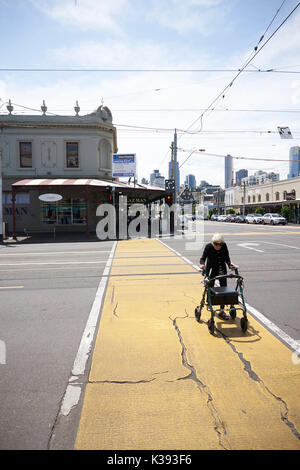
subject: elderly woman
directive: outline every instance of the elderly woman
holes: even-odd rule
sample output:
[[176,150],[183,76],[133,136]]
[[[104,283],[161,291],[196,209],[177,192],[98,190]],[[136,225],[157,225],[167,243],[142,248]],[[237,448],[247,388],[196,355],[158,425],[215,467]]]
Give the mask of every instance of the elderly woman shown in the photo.
[[[227,271],[226,264],[230,268],[234,266],[231,262],[228,249],[222,234],[217,233],[212,236],[211,243],[206,244],[202,255],[200,259],[200,269],[206,268],[207,274],[211,277],[215,277],[219,275],[226,275]],[[218,315],[221,319],[228,320],[230,317],[225,314],[224,309],[224,305],[221,305],[221,309]],[[219,281],[221,287],[226,286],[227,284],[227,279],[225,278]]]

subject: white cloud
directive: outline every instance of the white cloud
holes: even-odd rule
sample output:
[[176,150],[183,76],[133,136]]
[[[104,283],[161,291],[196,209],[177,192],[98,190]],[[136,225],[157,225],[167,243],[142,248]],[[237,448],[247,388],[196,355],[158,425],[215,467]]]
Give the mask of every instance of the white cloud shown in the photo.
[[54,20],[58,21],[66,25],[71,25],[75,29],[77,27],[85,29],[97,29],[107,31],[120,32],[118,25],[118,19],[128,5],[128,0],[115,0],[111,1],[101,0],[50,0],[30,0],[33,5]]
[[224,22],[227,12],[232,7],[227,3],[226,5],[223,0],[154,0],[152,7],[148,11],[147,18],[154,23],[157,22],[166,28],[172,29],[181,34],[188,33],[192,34],[196,32],[204,36],[208,36],[216,32],[220,26],[220,22]]

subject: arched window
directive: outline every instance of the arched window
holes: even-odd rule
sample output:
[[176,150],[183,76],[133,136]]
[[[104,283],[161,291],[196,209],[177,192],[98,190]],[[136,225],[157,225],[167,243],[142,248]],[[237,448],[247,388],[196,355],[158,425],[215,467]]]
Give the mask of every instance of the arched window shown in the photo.
[[276,201],[279,201],[280,199],[280,193],[278,192],[277,191],[275,195]]
[[252,200],[253,203],[257,202],[256,201],[255,195],[253,195]]
[[258,198],[258,202],[261,202],[261,195],[259,193]]
[[249,195],[248,197],[248,203],[252,202],[251,201],[251,197]]
[[99,147],[100,159],[100,166],[101,170],[111,170],[112,166],[112,154],[111,145],[107,140],[103,139],[100,143]]
[[266,195],[266,201],[268,202],[270,200],[270,196],[268,192]]
[[287,196],[287,191],[284,191],[283,194],[283,199],[286,200]]

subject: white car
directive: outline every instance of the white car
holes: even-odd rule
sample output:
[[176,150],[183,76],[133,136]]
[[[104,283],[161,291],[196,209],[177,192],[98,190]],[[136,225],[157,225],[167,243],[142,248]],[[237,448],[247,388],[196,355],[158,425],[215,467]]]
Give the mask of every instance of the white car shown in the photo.
[[223,222],[221,221],[225,221],[227,217],[227,215],[219,215],[217,220]]
[[262,218],[263,224],[280,225],[278,224],[286,225],[287,221],[286,219],[279,214],[275,213],[266,213]]
[[253,223],[257,224],[262,223],[263,219],[261,214],[255,213],[251,214],[248,214],[246,217],[246,223]]

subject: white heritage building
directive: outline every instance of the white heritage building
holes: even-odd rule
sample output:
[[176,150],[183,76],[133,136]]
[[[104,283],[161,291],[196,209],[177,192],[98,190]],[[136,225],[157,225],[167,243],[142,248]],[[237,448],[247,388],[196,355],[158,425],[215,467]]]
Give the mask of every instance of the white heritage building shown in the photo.
[[[10,102],[7,107],[8,113],[0,115],[0,151],[2,155],[3,210],[3,221],[7,223],[9,233],[40,232],[48,230],[52,227],[58,231],[71,232],[85,232],[89,235],[89,230],[97,225],[96,210],[97,206],[104,202],[115,200],[115,194],[123,193],[133,196],[149,196],[149,191],[138,185],[131,186],[112,178],[112,154],[117,152],[117,133],[112,121],[112,114],[108,107],[101,105],[92,113],[85,115],[79,115],[80,109],[77,102],[72,116],[47,115],[47,108],[44,101],[39,115],[19,115],[13,113],[13,107]],[[55,202],[44,202],[39,199],[40,194],[55,193],[62,196],[62,200]],[[152,190],[150,200],[155,194]]]

